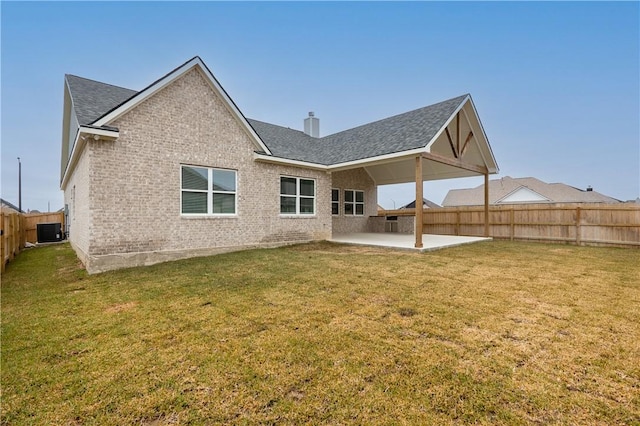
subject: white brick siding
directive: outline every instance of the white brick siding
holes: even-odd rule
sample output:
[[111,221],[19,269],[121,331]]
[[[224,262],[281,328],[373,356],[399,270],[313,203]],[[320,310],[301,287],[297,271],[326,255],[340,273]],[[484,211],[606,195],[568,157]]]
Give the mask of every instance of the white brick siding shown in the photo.
[[[377,215],[377,189],[375,183],[363,168],[337,172],[332,173],[332,184],[331,188],[340,190],[340,202],[339,215],[332,217],[332,223],[333,233],[338,234],[364,232],[368,232],[368,217]],[[349,189],[352,190],[359,190],[364,192],[364,216],[345,216],[344,211],[344,191]]]
[[[248,247],[269,246],[298,241],[330,239],[332,222],[330,205],[332,182],[331,175],[326,172],[255,162],[253,156],[256,146],[211,87],[198,69],[193,69],[110,124],[120,129],[120,137],[114,141],[89,141],[65,188],[65,202],[69,202],[72,189],[76,185],[76,201],[75,214],[71,219],[71,240],[76,250],[81,250],[88,270],[92,272]],[[185,217],[180,215],[180,168],[182,164],[231,169],[237,170],[237,213],[235,217]],[[316,213],[313,217],[295,218],[281,217],[279,213],[280,175],[296,176],[316,179]],[[365,189],[366,204],[364,218],[348,218],[352,227],[376,211],[375,188],[369,178],[366,188],[354,181],[361,173],[340,172],[350,179],[349,189]]]
[[89,192],[90,194],[90,153],[85,149],[80,155],[77,163],[64,189],[64,198],[69,210],[68,224],[69,234],[69,240],[82,262],[86,264],[90,243],[90,225],[91,221],[89,205],[90,201]]

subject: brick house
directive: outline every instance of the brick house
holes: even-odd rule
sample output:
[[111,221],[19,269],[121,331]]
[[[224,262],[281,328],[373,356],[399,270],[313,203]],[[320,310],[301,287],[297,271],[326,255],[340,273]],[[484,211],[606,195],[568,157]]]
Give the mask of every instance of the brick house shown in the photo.
[[[548,183],[532,177],[516,178],[506,176],[499,179],[489,181],[490,203],[496,205],[519,204],[535,204],[580,203],[595,203],[614,204],[621,201],[595,191],[590,187],[581,189],[561,183]],[[443,202],[443,207],[471,206],[483,204],[484,184],[473,188],[449,190]]]
[[304,132],[246,118],[200,58],[196,56],[139,92],[70,75],[65,75],[61,171],[61,183],[66,205],[69,241],[89,273],[255,247],[268,247],[297,242],[330,239],[334,233],[369,231],[369,217],[377,214],[377,185],[496,173],[498,168],[469,94],[437,104],[320,138],[317,119],[311,115],[304,122]]

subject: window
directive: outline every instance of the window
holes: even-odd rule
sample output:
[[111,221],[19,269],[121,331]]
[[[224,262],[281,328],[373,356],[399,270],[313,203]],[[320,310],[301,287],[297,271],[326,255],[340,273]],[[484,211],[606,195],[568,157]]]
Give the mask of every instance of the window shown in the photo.
[[339,215],[339,192],[341,192],[337,189],[332,189],[331,192],[332,199],[331,200],[331,207],[332,215]]
[[311,215],[315,214],[315,180],[292,177],[281,177],[280,186],[280,213],[284,215]]
[[230,170],[188,166],[182,166],[181,171],[181,213],[185,215],[232,215],[236,213],[236,170]]
[[344,205],[344,215],[351,215],[360,216],[364,215],[364,192],[355,190],[345,190]]

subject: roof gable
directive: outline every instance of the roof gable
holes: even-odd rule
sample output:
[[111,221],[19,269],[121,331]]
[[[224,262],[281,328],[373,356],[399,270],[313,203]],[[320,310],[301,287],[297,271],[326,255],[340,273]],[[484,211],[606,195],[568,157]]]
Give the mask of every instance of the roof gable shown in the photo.
[[548,198],[526,187],[522,186],[521,187],[512,192],[504,197],[496,201],[496,203],[508,204],[521,203],[545,203],[550,201]]
[[[230,97],[200,58],[196,56],[154,82],[139,92],[132,91],[114,86],[109,90],[103,86],[111,86],[100,83],[92,86],[98,90],[111,95],[108,99],[99,103],[99,107],[84,107],[83,111],[88,111],[85,115],[85,119],[94,119],[90,122],[81,124],[89,124],[95,127],[108,127],[109,124],[183,75],[195,67],[199,69],[218,96],[220,96],[231,113],[241,124],[259,150],[271,154],[269,150]],[[105,109],[109,104],[113,106],[98,116],[99,110]],[[120,103],[116,102],[121,94]],[[123,96],[128,92],[128,97]],[[88,101],[94,101],[94,99],[88,99]]]
[[[429,200],[425,198],[423,198],[423,207],[426,208],[441,208],[441,206],[436,203]],[[400,206],[400,210],[405,209],[414,209],[416,205],[416,201],[414,200],[408,204],[401,207]]]

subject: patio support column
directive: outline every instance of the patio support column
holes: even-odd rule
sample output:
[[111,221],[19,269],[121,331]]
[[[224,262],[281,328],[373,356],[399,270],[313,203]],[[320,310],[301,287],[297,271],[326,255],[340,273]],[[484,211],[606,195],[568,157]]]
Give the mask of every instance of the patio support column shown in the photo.
[[422,234],[423,228],[423,206],[422,202],[423,198],[423,184],[422,161],[422,156],[420,155],[416,156],[415,176],[416,193],[415,204],[415,248],[423,248]]
[[488,171],[484,173],[484,236],[489,238],[489,176]]

